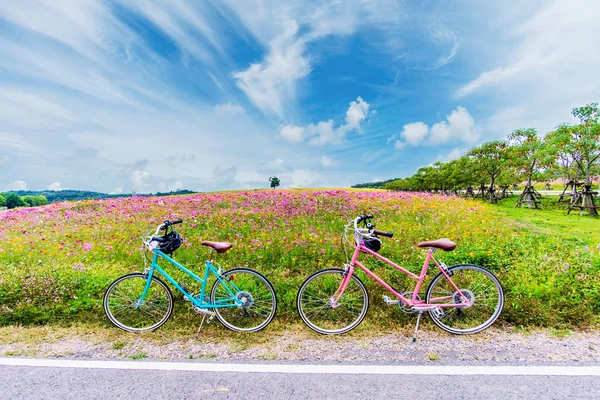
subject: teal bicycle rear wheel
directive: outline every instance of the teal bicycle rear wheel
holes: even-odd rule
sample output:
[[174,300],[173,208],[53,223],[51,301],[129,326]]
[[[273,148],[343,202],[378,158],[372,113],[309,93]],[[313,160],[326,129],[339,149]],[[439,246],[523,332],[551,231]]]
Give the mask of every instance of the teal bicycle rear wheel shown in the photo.
[[[267,278],[258,272],[247,268],[236,268],[221,273],[221,278],[228,283],[223,284],[220,280],[216,280],[211,288],[210,298],[211,304],[231,305],[228,307],[214,308],[217,319],[227,328],[239,332],[255,332],[265,328],[273,320],[277,307],[277,299],[274,288]],[[232,295],[243,304],[239,306],[232,300]]]
[[140,273],[131,273],[123,276],[115,280],[105,292],[103,303],[105,312],[109,320],[120,329],[131,332],[138,332],[151,331],[163,325],[171,315],[173,308],[173,296],[167,285],[156,277],[152,277],[149,288],[143,300],[139,301],[148,281],[147,275]]

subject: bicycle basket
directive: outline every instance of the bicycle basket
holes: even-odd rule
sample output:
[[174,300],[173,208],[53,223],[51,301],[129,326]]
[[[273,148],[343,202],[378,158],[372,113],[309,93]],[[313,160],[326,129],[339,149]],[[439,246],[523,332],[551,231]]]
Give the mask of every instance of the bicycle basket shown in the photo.
[[159,243],[159,248],[163,253],[167,254],[171,254],[180,247],[183,243],[183,239],[179,233],[173,230],[171,232],[162,237],[163,241]]
[[372,251],[377,252],[381,249],[381,241],[379,238],[375,237],[369,237],[362,240],[365,247]]

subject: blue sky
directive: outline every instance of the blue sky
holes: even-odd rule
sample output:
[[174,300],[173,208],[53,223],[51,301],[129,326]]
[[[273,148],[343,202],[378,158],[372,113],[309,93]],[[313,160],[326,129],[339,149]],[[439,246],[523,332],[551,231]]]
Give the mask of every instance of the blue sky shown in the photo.
[[116,193],[165,191],[183,188],[201,191],[268,186],[268,176],[279,175],[283,187],[335,187],[410,175],[420,166],[455,158],[481,142],[505,137],[514,128],[537,127],[542,134],[562,122],[571,122],[570,108],[599,100],[600,34],[600,3],[593,0],[526,0],[509,6],[503,1],[383,1],[240,1],[28,0],[0,3],[0,190],[33,189],[85,189]]

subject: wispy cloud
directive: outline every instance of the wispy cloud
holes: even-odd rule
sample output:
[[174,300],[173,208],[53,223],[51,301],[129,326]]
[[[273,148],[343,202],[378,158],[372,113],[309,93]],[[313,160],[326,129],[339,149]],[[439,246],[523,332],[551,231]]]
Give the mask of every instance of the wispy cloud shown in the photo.
[[[495,39],[503,46],[484,48],[480,56],[484,58],[493,55],[496,65],[484,71],[458,89],[455,94],[457,98],[484,97],[495,105],[494,122],[490,120],[486,127],[497,136],[504,135],[512,129],[534,125],[543,130],[550,129],[564,119],[568,119],[570,108],[596,100],[600,89],[600,80],[591,78],[600,69],[600,53],[589,50],[600,48],[600,37],[595,33],[600,22],[600,3],[583,0],[567,1],[523,2],[531,7],[532,13],[519,13],[520,18],[504,18],[511,23],[504,23],[502,31],[506,32],[506,39],[500,36]],[[520,117],[514,113],[518,108]]]
[[305,39],[297,38],[298,26],[294,21],[290,21],[288,26],[281,36],[274,39],[270,42],[270,51],[263,62],[251,64],[248,69],[238,72],[233,75],[237,82],[238,87],[245,93],[256,106],[264,112],[272,113],[283,119],[292,106],[290,102],[295,99],[297,81],[307,76],[311,70],[310,64],[305,54],[306,48]]

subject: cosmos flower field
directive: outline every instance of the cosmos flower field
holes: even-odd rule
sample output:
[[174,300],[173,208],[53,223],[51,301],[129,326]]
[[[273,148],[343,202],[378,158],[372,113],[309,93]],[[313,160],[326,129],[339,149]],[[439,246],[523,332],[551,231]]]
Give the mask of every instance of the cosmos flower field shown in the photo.
[[[507,297],[501,322],[514,325],[585,327],[598,325],[600,308],[600,265],[598,250],[578,241],[555,235],[549,236],[503,218],[488,206],[477,201],[423,193],[324,190],[268,191],[230,192],[167,197],[141,197],[57,203],[42,207],[17,209],[0,214],[0,325],[15,324],[66,323],[104,320],[101,301],[104,290],[119,275],[144,269],[140,237],[166,219],[182,218],[185,222],[177,227],[186,242],[175,254],[177,261],[199,272],[208,253],[207,248],[200,245],[201,240],[228,241],[234,243],[233,249],[216,259],[226,269],[245,265],[263,272],[275,286],[280,303],[277,318],[296,319],[294,302],[298,287],[306,276],[323,267],[342,267],[346,260],[340,244],[344,224],[360,213],[374,213],[377,229],[394,232],[394,239],[384,239],[381,254],[416,272],[420,270],[425,253],[415,245],[420,241],[447,237],[459,243],[455,251],[438,255],[446,264],[475,263],[491,269],[502,281]],[[391,321],[406,321],[399,311],[385,306],[381,300],[382,290],[365,278],[371,294],[371,318],[384,315]],[[366,263],[399,290],[413,284],[393,270],[374,260]],[[195,285],[171,269],[175,277],[193,289]]]

